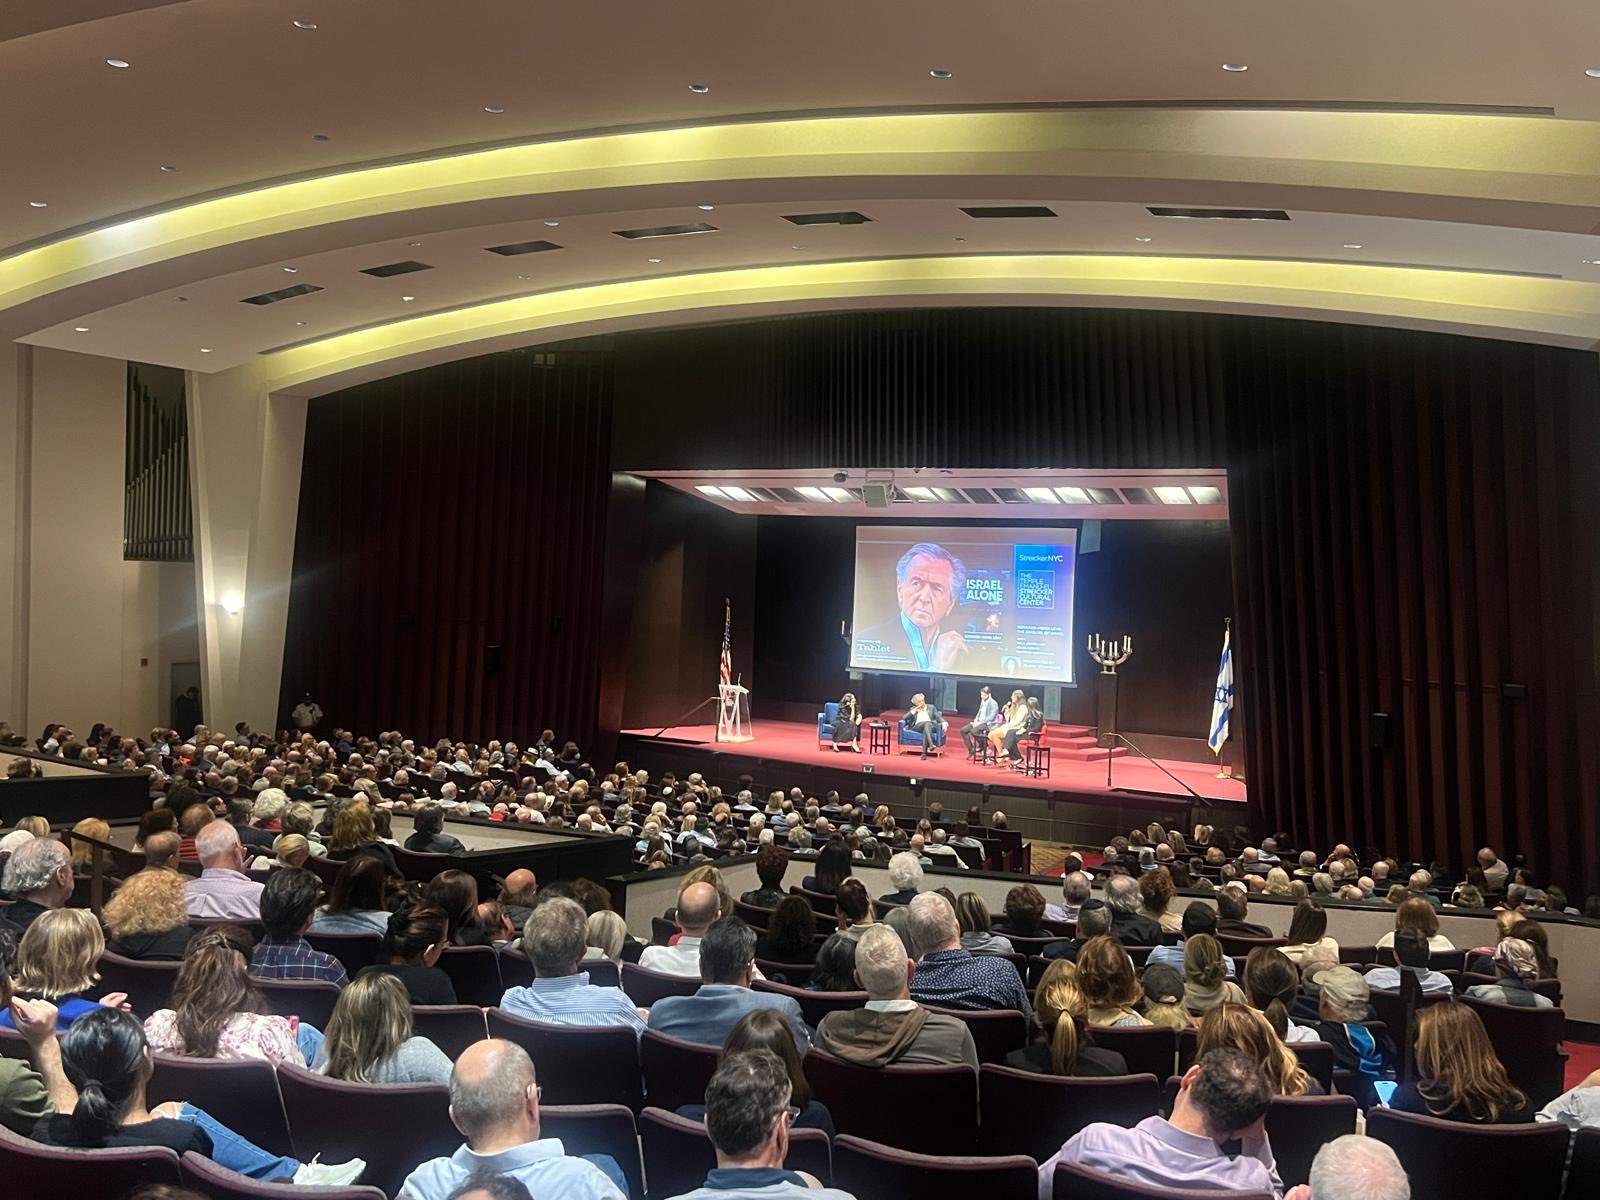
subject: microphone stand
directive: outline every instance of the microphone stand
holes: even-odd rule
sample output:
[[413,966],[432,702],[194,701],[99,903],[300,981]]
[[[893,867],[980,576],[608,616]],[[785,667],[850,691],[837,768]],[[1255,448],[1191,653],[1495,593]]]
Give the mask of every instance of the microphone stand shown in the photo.
[[720,695],[714,695],[698,703],[688,710],[681,714],[672,722],[660,729],[655,736],[659,737],[669,729],[682,725],[686,718],[694,714],[708,705],[716,704],[720,705]]
[[[1212,813],[1211,802],[1180,778],[1126,737],[1118,732],[1111,732],[1107,736],[1125,745],[1141,757],[1153,765],[1192,797],[1195,804],[1191,806],[1191,817],[1197,804],[1204,812],[1205,819],[1210,820]],[[1114,759],[1114,745],[1107,748],[1107,788],[1113,790],[1132,790],[1112,788],[1112,770]]]

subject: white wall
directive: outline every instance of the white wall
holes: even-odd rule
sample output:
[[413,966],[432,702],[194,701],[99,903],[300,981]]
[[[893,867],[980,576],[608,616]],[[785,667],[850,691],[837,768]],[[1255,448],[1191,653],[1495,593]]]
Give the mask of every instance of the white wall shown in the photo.
[[171,661],[198,658],[192,565],[123,561],[121,540],[124,483],[126,363],[118,360],[45,349],[8,347],[0,363],[0,377],[15,381],[18,355],[27,361],[10,390],[0,383],[0,429],[25,432],[27,438],[12,445],[6,478],[13,498],[0,501],[6,541],[0,543],[0,560],[10,558],[18,594],[0,607],[0,630],[11,629],[0,670],[9,673],[5,719],[34,737],[46,722],[62,721],[84,735],[96,720],[109,722],[123,732],[135,733],[168,720],[167,680]]

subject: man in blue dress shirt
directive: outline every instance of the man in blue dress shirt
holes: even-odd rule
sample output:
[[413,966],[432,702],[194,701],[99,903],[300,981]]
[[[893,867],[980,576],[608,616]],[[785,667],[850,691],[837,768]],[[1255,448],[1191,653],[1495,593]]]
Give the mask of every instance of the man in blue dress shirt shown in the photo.
[[586,914],[576,901],[563,897],[543,901],[532,910],[525,922],[522,941],[523,951],[534,967],[536,977],[532,986],[508,988],[499,1006],[517,1017],[538,1022],[589,1027],[625,1025],[641,1035],[646,1025],[638,1009],[620,988],[593,986],[581,966],[586,950]]
[[731,1029],[751,1010],[775,1007],[786,1017],[801,1055],[810,1047],[811,1032],[805,1023],[798,1003],[789,996],[751,990],[756,934],[738,917],[725,917],[712,924],[700,942],[699,957],[702,985],[693,996],[667,997],[656,1001],[649,1011],[649,1029],[681,1040],[720,1047]]
[[918,1002],[940,1008],[970,1011],[1015,1010],[1031,1021],[1031,1006],[1020,976],[1010,960],[994,955],[975,955],[961,947],[961,928],[951,905],[943,896],[930,892],[917,895],[908,906],[909,926],[914,943],[921,956],[911,983],[911,997]]

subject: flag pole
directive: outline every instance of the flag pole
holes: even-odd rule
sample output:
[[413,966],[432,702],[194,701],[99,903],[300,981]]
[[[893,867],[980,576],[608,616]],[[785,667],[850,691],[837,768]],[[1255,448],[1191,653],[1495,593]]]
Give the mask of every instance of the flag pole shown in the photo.
[[[1227,646],[1231,664],[1231,617],[1226,617],[1225,622],[1225,645]],[[1221,750],[1219,747],[1218,756],[1219,769],[1216,775],[1216,779],[1231,779],[1231,775],[1228,771],[1223,769],[1221,758]],[[1230,698],[1230,734],[1231,730],[1231,696]]]

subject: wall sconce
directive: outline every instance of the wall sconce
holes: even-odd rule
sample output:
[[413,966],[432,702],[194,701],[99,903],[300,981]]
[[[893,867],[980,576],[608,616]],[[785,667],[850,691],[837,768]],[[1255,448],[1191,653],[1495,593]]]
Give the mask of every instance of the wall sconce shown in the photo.
[[221,602],[224,609],[230,616],[237,616],[242,612],[244,605],[244,599],[236,592],[230,592],[223,595]]

